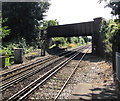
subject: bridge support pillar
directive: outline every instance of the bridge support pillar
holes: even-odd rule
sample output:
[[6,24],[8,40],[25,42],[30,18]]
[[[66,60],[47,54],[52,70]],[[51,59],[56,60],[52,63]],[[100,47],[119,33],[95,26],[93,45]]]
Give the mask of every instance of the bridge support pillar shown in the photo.
[[92,37],[93,41],[93,49],[92,49],[94,54],[101,57],[105,57],[103,45],[102,41],[103,43],[103,37],[104,37],[103,33],[100,33],[100,29],[102,21],[102,20],[101,16],[100,18],[94,18],[93,26],[94,30],[94,32],[92,36],[93,38]]

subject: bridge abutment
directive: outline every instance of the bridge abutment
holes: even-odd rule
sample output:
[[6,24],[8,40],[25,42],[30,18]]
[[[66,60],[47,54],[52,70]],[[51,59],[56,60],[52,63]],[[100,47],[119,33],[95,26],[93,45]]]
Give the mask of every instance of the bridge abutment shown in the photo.
[[93,25],[94,30],[93,28],[92,41],[92,47],[93,45],[92,49],[93,53],[98,56],[103,57],[105,57],[104,49],[103,44],[103,37],[104,37],[103,33],[100,32],[100,29],[102,21],[102,17],[98,17],[100,18],[94,18]]

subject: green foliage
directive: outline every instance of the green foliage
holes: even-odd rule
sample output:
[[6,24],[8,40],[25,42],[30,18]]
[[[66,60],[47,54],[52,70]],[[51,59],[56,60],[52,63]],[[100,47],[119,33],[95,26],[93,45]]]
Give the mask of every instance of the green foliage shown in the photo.
[[6,54],[11,55],[13,55],[14,51],[15,50],[13,49],[18,47],[18,44],[12,43],[7,43],[6,45],[2,46],[1,54],[2,53],[1,55],[5,56]]
[[[71,37],[67,38],[61,37],[56,37],[51,39],[54,41],[52,42],[56,43],[57,42],[58,43],[59,41],[59,44],[56,44],[60,47],[65,47],[63,48],[69,47],[73,47],[77,45],[84,45],[85,43],[84,39],[81,37]],[[70,39],[70,41],[67,40]]]
[[56,47],[55,43],[54,45],[50,46],[49,49]]
[[[1,41],[3,42],[0,48],[1,48],[0,53],[1,51],[1,55],[6,55],[6,54],[10,55],[14,55],[13,52],[14,52],[14,48],[23,48],[25,54],[32,51],[32,50],[36,48],[29,45],[37,46],[35,45],[37,45],[35,41],[38,36],[38,29],[35,28],[40,25],[39,21],[42,20],[45,15],[44,14],[48,9],[50,4],[48,2],[42,2],[44,1],[39,2],[3,2],[2,5],[2,18],[6,20],[4,20],[1,19],[1,23],[3,27],[0,30],[2,32],[0,36],[0,39],[4,39]],[[5,19],[6,18],[8,19]]]
[[113,42],[116,42],[117,40],[117,39],[113,37],[116,36],[117,33],[120,28],[120,25],[115,22],[111,19],[108,21],[107,22],[104,18],[103,21],[101,25],[101,33],[104,33],[104,37],[103,41],[104,47],[105,50],[104,50],[106,54],[106,57],[111,58],[112,56],[112,46]]
[[[101,3],[103,1],[107,2],[107,5],[105,7],[109,7],[112,8],[111,14],[115,15],[115,16],[118,15],[120,20],[120,1],[117,2],[114,2],[114,1],[113,2],[110,1],[109,3],[109,0],[99,0],[98,2]],[[108,1],[108,2],[107,1]]]
[[59,22],[56,20],[44,20],[43,23],[43,28],[45,29],[50,26],[54,26],[59,25]]
[[[38,44],[39,48],[43,45],[41,45],[42,43],[41,37],[44,36],[43,34],[49,26],[55,26],[59,24],[57,20],[43,20],[43,22],[41,22],[41,26],[35,28],[39,30],[40,30],[37,38],[36,39],[36,43]],[[49,38],[47,41],[46,48],[47,46],[48,48],[50,43],[48,42]],[[50,38],[50,40],[51,40],[51,39]]]
[[108,5],[108,7],[112,8],[112,10],[111,14],[115,15],[119,15],[120,18],[120,1],[118,2],[110,2]]
[[26,40],[23,38],[22,38],[18,45],[19,48],[23,48],[24,50],[25,55],[26,54],[30,52],[35,48],[26,44]]
[[[10,28],[9,30],[8,26],[3,26],[5,27],[1,27],[0,30],[0,39],[4,38],[8,35],[10,34]],[[8,20],[6,19],[2,21],[2,17],[0,20],[0,22],[1,24],[6,22]]]
[[8,34],[9,36],[10,31],[11,30],[7,28],[9,27],[5,26],[1,28],[0,31],[2,32],[0,38],[0,39],[5,38]]
[[35,48],[26,44],[26,41],[23,37],[22,40],[18,43],[14,43],[16,42],[12,43],[13,42],[4,43],[5,44],[1,46],[0,54],[1,53],[0,55],[5,56],[6,54],[9,55],[14,55],[14,49],[17,48],[23,48],[24,50],[24,54],[26,54],[34,50]]
[[43,20],[43,22],[41,22],[41,25],[35,28],[37,29],[44,30],[49,27],[51,26],[55,26],[60,24],[59,23],[56,19],[54,20]]
[[82,38],[83,38],[85,43],[87,43],[89,40],[87,36],[82,36]]
[[80,44],[84,45],[85,43],[84,39],[81,37],[80,40]]
[[57,45],[61,46],[65,46],[63,45],[66,44],[65,38],[63,37],[54,37],[56,38],[52,38],[52,40],[55,44],[58,43],[60,43]]
[[5,26],[9,26],[9,27],[11,30],[11,34],[9,35],[3,40],[4,42],[14,40],[12,39],[17,39],[18,37],[23,38],[25,38],[28,43],[29,43],[37,37],[36,33],[38,33],[37,28],[36,30],[36,26],[39,26],[39,21],[44,19],[42,18],[46,15],[43,14],[49,9],[49,5],[51,5],[47,2],[40,1],[42,2],[3,2],[2,5],[2,15],[3,19],[6,18],[8,18],[8,21],[4,24],[2,25]]

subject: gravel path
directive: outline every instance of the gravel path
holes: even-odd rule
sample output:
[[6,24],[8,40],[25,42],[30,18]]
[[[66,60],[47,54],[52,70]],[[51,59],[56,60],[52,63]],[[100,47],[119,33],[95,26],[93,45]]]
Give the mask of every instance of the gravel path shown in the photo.
[[[79,66],[77,70],[73,76],[69,83],[66,87],[63,92],[59,98],[60,99],[71,99],[73,95],[72,96],[73,91],[77,84],[81,83],[92,84],[102,84],[104,85],[104,89],[102,90],[100,94],[93,95],[93,99],[94,98],[98,99],[98,95],[100,100],[101,99],[103,98],[106,99],[110,98],[109,99],[119,99],[120,94],[119,93],[119,92],[116,87],[113,79],[112,69],[112,65],[111,63],[107,63],[103,60],[102,59],[91,55],[87,55],[84,59],[84,60]],[[76,60],[75,62],[77,62]],[[109,100],[111,101],[113,100]]]

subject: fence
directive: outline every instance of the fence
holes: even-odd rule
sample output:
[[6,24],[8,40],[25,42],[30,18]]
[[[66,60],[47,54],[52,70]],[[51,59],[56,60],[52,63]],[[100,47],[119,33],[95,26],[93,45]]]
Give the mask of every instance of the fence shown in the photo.
[[120,82],[120,53],[118,52],[116,52],[116,76],[119,82]]

